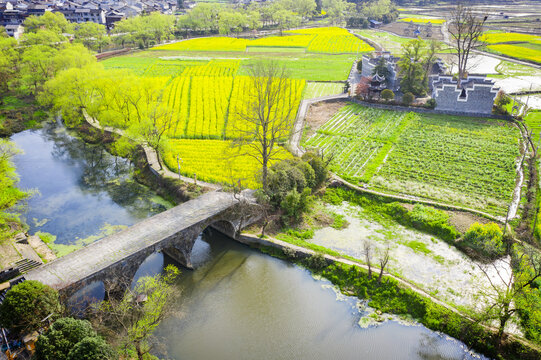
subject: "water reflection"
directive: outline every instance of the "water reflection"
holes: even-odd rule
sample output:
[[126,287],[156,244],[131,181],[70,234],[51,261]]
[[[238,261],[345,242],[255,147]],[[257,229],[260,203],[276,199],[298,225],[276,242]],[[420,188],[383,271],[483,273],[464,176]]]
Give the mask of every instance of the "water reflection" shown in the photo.
[[37,189],[39,194],[30,199],[26,218],[31,234],[39,230],[57,235],[57,242],[63,244],[75,243],[79,239],[84,239],[100,233],[100,229],[109,225],[131,225],[140,220],[165,210],[170,205],[147,188],[137,183],[131,176],[131,164],[127,160],[110,155],[101,145],[90,145],[71,135],[64,127],[52,122],[37,130],[30,130],[14,135],[11,139],[25,152],[14,159],[21,179],[20,186],[26,189]]
[[184,270],[180,284],[182,288],[182,298],[178,305],[184,315],[180,318],[170,318],[159,327],[157,335],[167,350],[156,353],[161,357],[176,359],[431,359],[441,359],[450,360],[484,358],[471,355],[460,342],[431,331],[420,325],[405,325],[391,321],[377,327],[362,329],[358,324],[361,315],[356,298],[338,296],[329,286],[329,282],[314,279],[309,272],[289,263],[272,258],[231,241],[214,232],[206,232],[196,244],[196,252],[192,259],[200,264],[196,271]]

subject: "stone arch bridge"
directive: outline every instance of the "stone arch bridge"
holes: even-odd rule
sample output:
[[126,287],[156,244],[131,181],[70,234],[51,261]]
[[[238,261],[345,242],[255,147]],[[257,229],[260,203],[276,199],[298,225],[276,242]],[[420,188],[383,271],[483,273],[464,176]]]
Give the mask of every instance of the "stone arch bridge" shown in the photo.
[[103,282],[107,294],[117,291],[123,291],[122,287],[130,283],[141,264],[154,252],[164,252],[186,268],[192,268],[191,259],[191,251],[200,233],[209,226],[235,239],[243,228],[257,221],[258,217],[257,205],[249,195],[243,193],[241,202],[231,194],[222,192],[211,192],[142,221],[120,232],[104,238],[63,257],[32,270],[25,275],[25,280],[37,280],[58,290],[65,296],[69,296],[91,283],[98,281]]

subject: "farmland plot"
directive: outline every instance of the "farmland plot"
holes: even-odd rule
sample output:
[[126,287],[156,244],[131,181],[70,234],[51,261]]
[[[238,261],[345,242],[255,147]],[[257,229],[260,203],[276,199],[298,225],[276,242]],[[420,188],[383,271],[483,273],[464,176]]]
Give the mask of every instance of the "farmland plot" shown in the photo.
[[470,118],[458,118],[446,116],[416,116],[399,138],[385,163],[371,184],[379,188],[400,193],[405,193],[444,202],[467,206],[503,216],[511,200],[516,178],[516,161],[519,156],[519,131],[510,124],[484,121]]
[[470,207],[503,216],[512,198],[516,174],[516,162],[519,157],[519,131],[509,123],[468,118],[398,112],[368,108],[355,104],[346,106],[339,111],[312,136],[303,142],[306,148],[317,147],[325,154],[332,155],[331,170],[351,181],[363,183],[382,191],[400,194],[411,195],[457,205]]
[[[176,172],[178,168],[177,159],[179,155],[180,171],[183,176],[193,177],[196,173],[198,179],[209,182],[229,184],[233,183],[240,179],[243,187],[256,188],[259,186],[257,180],[259,171],[261,166],[257,160],[253,157],[248,155],[244,155],[244,149],[239,150],[231,147],[231,141],[211,140],[198,140],[184,139],[180,140],[170,140],[171,151],[164,154],[164,160],[167,166],[172,170]],[[284,159],[293,157],[290,153],[283,149],[277,155],[277,159]],[[245,151],[252,151],[248,149]]]
[[385,152],[389,150],[389,145],[403,127],[409,122],[410,114],[369,108],[358,105],[350,105],[343,108],[324,125],[310,138],[305,143],[305,147],[316,147],[322,150],[324,154],[331,154],[335,157],[331,163],[331,170],[349,179],[358,181],[364,178],[367,183],[377,166],[377,162],[383,160]]

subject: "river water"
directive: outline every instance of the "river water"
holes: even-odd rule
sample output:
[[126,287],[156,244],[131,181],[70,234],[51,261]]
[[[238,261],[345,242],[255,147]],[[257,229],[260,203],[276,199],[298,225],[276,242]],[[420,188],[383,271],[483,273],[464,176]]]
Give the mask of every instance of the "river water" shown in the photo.
[[[481,356],[469,353],[462,343],[417,324],[407,324],[394,320],[366,328],[359,326],[360,319],[369,312],[356,298],[341,296],[327,280],[314,279],[308,271],[284,261],[276,259],[237,243],[216,232],[206,230],[196,243],[192,257],[196,271],[183,270],[179,284],[182,294],[178,303],[178,313],[165,320],[156,331],[157,344],[152,351],[159,357],[171,359],[432,359],[486,359]],[[11,137],[26,154],[17,156],[15,161],[21,178],[20,186],[39,190],[40,195],[30,199],[26,215],[32,232],[45,231],[56,235],[59,243],[72,244],[83,238],[96,239],[106,226],[129,225],[165,209],[168,205],[151,191],[132,180],[128,162],[112,156],[99,147],[85,144],[60,126],[52,124],[38,130],[25,131]],[[161,254],[152,254],[141,266],[136,277],[158,273],[170,260]]]

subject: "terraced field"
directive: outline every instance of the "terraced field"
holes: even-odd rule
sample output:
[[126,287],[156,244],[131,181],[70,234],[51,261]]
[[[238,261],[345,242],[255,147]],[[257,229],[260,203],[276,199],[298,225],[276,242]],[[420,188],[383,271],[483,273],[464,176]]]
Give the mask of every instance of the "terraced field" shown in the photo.
[[366,184],[370,187],[391,193],[406,194],[448,203],[470,207],[503,216],[512,198],[516,174],[516,160],[519,156],[519,131],[509,123],[470,118],[398,112],[368,108],[353,103],[343,108],[304,142],[304,147],[319,147],[325,154],[334,156],[330,168],[339,175],[352,181]]

